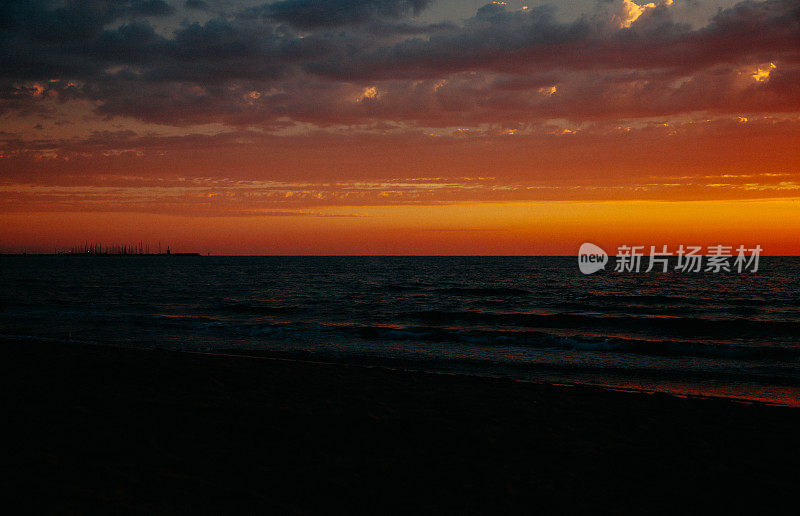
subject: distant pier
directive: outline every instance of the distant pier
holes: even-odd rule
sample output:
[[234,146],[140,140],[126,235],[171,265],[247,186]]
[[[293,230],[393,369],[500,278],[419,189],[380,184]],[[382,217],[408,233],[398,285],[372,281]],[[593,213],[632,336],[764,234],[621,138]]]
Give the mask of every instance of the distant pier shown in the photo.
[[96,257],[101,256],[107,257],[138,256],[203,256],[203,254],[196,252],[172,252],[170,246],[166,246],[166,250],[163,251],[160,243],[151,250],[151,245],[140,242],[133,244],[126,244],[104,245],[92,243],[86,243],[63,250],[56,249],[51,253],[38,252],[0,253],[0,256],[90,256]]

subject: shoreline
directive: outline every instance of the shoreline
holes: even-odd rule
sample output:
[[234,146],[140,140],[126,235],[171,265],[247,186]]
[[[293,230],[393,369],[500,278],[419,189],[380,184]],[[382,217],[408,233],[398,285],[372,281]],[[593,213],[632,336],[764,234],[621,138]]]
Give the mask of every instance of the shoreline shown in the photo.
[[[763,393],[761,398],[751,392],[739,396],[727,393],[746,390],[742,385],[735,391],[733,386],[719,387],[714,391],[699,384],[682,384],[675,381],[651,379],[647,381],[640,380],[638,386],[621,376],[618,383],[590,381],[593,373],[579,370],[572,373],[569,378],[570,369],[556,367],[551,365],[540,368],[540,378],[526,378],[512,367],[502,372],[493,372],[466,368],[458,362],[441,362],[438,367],[431,367],[424,362],[397,358],[384,358],[371,355],[352,354],[345,357],[322,353],[316,353],[300,350],[275,350],[240,348],[224,348],[205,350],[159,348],[154,346],[133,347],[117,343],[30,336],[0,336],[0,343],[30,342],[51,345],[73,345],[146,352],[159,352],[224,357],[247,358],[257,360],[275,360],[324,365],[336,365],[345,367],[376,368],[414,374],[426,374],[507,380],[535,385],[549,385],[648,395],[665,395],[677,398],[720,400],[746,404],[757,404],[769,406],[800,408],[800,391],[793,400],[789,392],[780,398],[763,396],[764,389],[792,389],[793,385],[754,385],[753,388]],[[582,375],[590,380],[574,379]]]
[[186,350],[173,352],[200,355],[245,358],[257,360],[272,360],[370,369],[374,368],[416,374],[424,374],[462,377],[470,377],[517,382],[537,386],[548,386],[594,390],[643,395],[664,395],[681,399],[689,399],[719,401],[780,407],[800,408],[800,399],[795,403],[783,403],[766,399],[707,394],[610,385],[597,383],[563,380],[534,380],[518,378],[509,375],[472,372],[457,370],[438,370],[416,365],[402,366],[388,359],[383,360],[367,356],[358,356],[338,359],[326,356],[318,359],[305,358],[299,353],[235,349],[222,349],[218,351],[194,351]]
[[[271,508],[292,514],[352,510],[483,513],[555,507],[579,510],[652,510],[696,496],[706,497],[712,508],[740,509],[747,496],[772,501],[792,493],[798,476],[786,474],[793,466],[800,412],[789,407],[704,398],[679,398],[671,395],[622,392],[587,386],[562,386],[465,375],[435,374],[340,364],[73,344],[4,342],[11,388],[10,420],[21,432],[15,442],[23,457],[21,473],[39,491],[33,505],[56,512],[83,512],[90,508],[126,512],[213,512]],[[736,488],[745,477],[748,491]]]

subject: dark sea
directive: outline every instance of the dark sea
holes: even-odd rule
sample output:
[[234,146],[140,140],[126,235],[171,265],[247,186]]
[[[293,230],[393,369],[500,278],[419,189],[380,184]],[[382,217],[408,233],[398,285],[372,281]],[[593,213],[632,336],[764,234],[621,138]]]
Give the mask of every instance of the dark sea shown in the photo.
[[579,273],[576,257],[355,257],[9,256],[0,258],[0,339],[98,343],[134,347],[221,353],[269,354],[308,360],[335,361],[418,370],[507,377],[537,382],[585,384],[687,395],[714,395],[800,406],[800,258],[763,257],[756,273],[615,273],[611,268],[589,276]]

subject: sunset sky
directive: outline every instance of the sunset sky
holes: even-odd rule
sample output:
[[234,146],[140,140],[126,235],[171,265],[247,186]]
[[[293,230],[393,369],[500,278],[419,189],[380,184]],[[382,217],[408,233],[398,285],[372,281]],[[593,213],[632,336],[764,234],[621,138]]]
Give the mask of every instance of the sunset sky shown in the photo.
[[663,0],[653,3],[618,0],[507,1],[489,3],[467,0],[100,1],[31,0],[0,3],[0,252],[50,251],[82,243],[169,242],[175,250],[222,254],[574,254],[584,240],[603,246],[681,244],[761,245],[767,254],[800,254],[800,1]]

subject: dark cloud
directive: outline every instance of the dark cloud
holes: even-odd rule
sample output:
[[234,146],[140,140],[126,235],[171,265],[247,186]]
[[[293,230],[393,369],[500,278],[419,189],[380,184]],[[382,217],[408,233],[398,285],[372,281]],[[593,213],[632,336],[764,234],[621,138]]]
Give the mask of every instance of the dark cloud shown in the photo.
[[[0,4],[0,77],[37,80],[63,77],[89,79],[110,62],[138,62],[149,49],[142,43],[152,43],[155,35],[147,22],[140,19],[172,14],[174,9],[161,0],[139,1],[104,1],[98,0],[63,2],[40,0],[21,2],[4,2]],[[107,25],[123,22],[123,26],[116,30],[108,30]]]
[[430,4],[432,0],[283,0],[258,7],[248,11],[249,15],[256,14],[278,22],[286,23],[298,28],[307,29],[328,28],[363,24],[380,18],[401,18],[411,14],[416,15]]
[[547,5],[525,11],[507,11],[503,5],[489,4],[478,10],[476,16],[466,22],[463,28],[432,35],[428,38],[418,37],[407,39],[395,44],[368,49],[364,52],[342,56],[338,59],[310,63],[307,68],[312,72],[347,80],[397,78],[421,78],[441,76],[445,74],[469,70],[506,69],[510,67],[529,67],[538,54],[550,61],[557,62],[559,54],[571,44],[585,44],[592,33],[592,26],[584,19],[565,24],[556,21],[553,9]]
[[[425,0],[390,1],[381,0],[335,1],[285,0],[250,9],[232,9],[202,23],[187,21],[170,31],[157,30],[153,17],[170,14],[175,10],[162,1],[107,1],[62,2],[42,1],[0,3],[0,112],[52,113],[55,105],[79,98],[93,102],[98,114],[176,125],[216,122],[237,126],[283,127],[298,121],[324,126],[389,122],[439,126],[524,123],[553,118],[588,120],[657,116],[691,112],[796,111],[800,102],[800,4],[795,0],[747,1],[720,12],[699,30],[673,20],[667,3],[646,8],[634,21],[615,18],[604,8],[571,21],[561,21],[550,6],[514,11],[501,4],[487,4],[462,24],[423,24],[407,18],[430,4]],[[183,9],[202,10],[204,2],[185,2]],[[754,78],[760,66],[769,68],[764,77]]]
[[186,0],[184,3],[185,7],[189,9],[203,10],[207,10],[209,7],[208,3],[202,0]]
[[693,31],[690,26],[672,21],[668,6],[662,5],[645,12],[628,28],[616,26],[608,19],[584,16],[573,22],[561,22],[556,19],[553,9],[547,5],[523,11],[510,11],[500,4],[486,4],[461,30],[442,33],[426,38],[410,38],[398,43],[319,62],[309,63],[308,69],[315,73],[347,80],[374,80],[396,78],[422,78],[469,70],[524,73],[540,73],[545,70],[621,69],[625,68],[646,69],[669,68],[684,72],[722,63],[731,64],[754,58],[775,59],[784,54],[794,59],[800,52],[800,5],[796,1],[781,0],[764,2],[744,2],[715,16],[707,27]]
[[106,25],[122,18],[132,18],[171,15],[175,9],[162,0],[90,0],[62,2],[51,0],[32,0],[21,2],[3,2],[0,6],[0,30],[12,32],[23,32],[35,40],[45,42],[69,43],[85,41],[98,34]]

